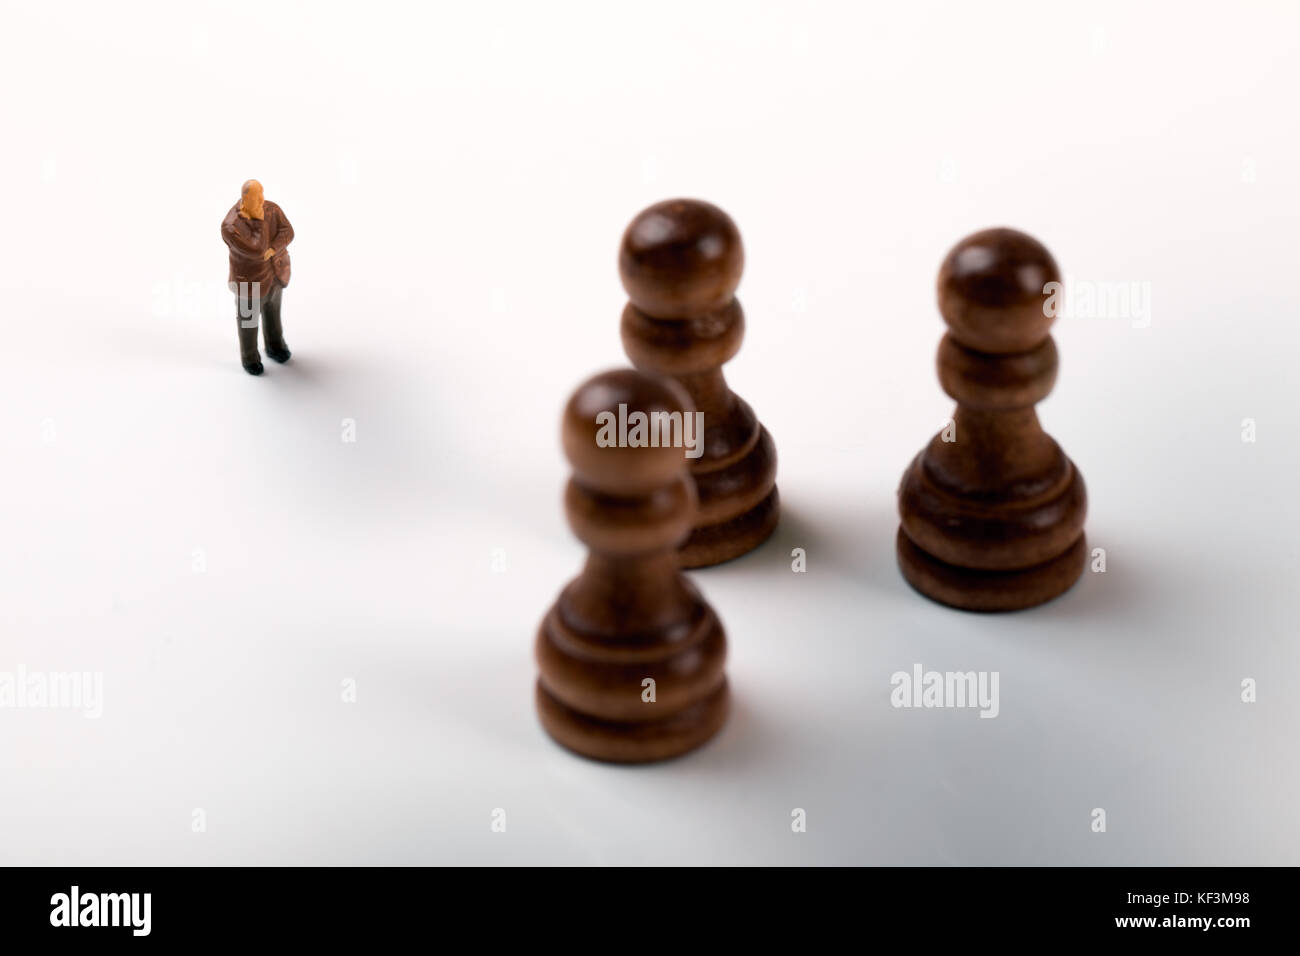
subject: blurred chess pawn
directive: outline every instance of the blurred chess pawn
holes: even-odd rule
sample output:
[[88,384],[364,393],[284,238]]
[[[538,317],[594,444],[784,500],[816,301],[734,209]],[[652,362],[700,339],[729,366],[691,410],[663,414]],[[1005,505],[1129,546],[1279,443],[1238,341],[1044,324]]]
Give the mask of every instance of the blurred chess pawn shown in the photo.
[[1034,405],[1050,393],[1056,378],[1059,356],[1049,330],[1055,318],[1049,283],[1061,283],[1059,269],[1047,249],[1029,235],[1008,229],[991,229],[966,237],[946,256],[938,277],[938,307],[949,328],[938,350],[938,373],[943,390],[958,403],[952,422],[916,457],[905,472],[899,491],[900,527],[897,537],[897,558],[904,577],[915,589],[941,603],[968,610],[1009,611],[1041,604],[1068,590],[1081,575],[1088,556],[1083,528],[1088,503],[1083,478],[1069,458],[1039,424]]
[[661,413],[685,417],[692,409],[688,394],[672,380],[627,369],[598,374],[577,389],[563,413],[562,443],[574,471],[564,496],[568,520],[578,538],[591,549],[584,570],[564,589],[543,620],[535,645],[540,674],[535,698],[543,728],[562,745],[585,756],[605,761],[646,762],[677,756],[704,743],[722,727],[728,711],[728,689],[724,671],[726,639],[717,615],[680,571],[676,548],[690,533],[698,503],[683,448],[610,443],[609,419]]
[[630,299],[622,315],[621,332],[625,351],[636,368],[671,376],[687,390],[696,408],[703,413],[705,427],[702,454],[691,461],[691,473],[696,482],[700,505],[693,532],[681,547],[681,565],[690,569],[717,564],[744,554],[761,544],[775,529],[779,513],[774,442],[749,405],[729,390],[721,366],[739,351],[744,333],[744,313],[734,295],[743,271],[744,253],[740,233],[724,211],[702,201],[679,199],[653,205],[634,218],[623,236],[619,259],[621,279]]

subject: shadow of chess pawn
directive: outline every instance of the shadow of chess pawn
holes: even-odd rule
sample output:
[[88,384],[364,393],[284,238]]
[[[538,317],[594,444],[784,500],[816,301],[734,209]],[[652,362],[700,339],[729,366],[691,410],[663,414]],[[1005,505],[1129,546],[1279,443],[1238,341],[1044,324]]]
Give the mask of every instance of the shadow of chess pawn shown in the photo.
[[625,405],[627,414],[663,412],[686,415],[692,410],[689,396],[673,381],[627,369],[600,374],[579,387],[565,409],[562,426],[563,449],[574,470],[564,496],[568,520],[577,537],[590,548],[585,568],[563,591],[542,622],[535,646],[540,670],[536,699],[541,722],[549,734],[565,747],[594,759],[621,762],[646,762],[677,756],[702,744],[722,727],[728,712],[728,690],[724,672],[726,637],[716,614],[679,570],[676,548],[690,533],[696,510],[696,494],[682,447],[609,447],[599,419]]
[[744,253],[739,231],[724,211],[710,204],[693,200],[669,200],[643,210],[628,227],[622,240],[619,261],[621,279],[630,299],[622,315],[621,333],[625,351],[636,368],[672,377],[686,389],[704,419],[703,453],[690,461],[700,504],[693,532],[680,551],[682,567],[695,568],[719,564],[749,552],[771,535],[778,521],[779,503],[775,483],[777,459],[774,442],[749,405],[729,390],[721,367],[739,351],[744,333],[744,313],[734,295],[743,271]]
[[1059,356],[1049,330],[1055,317],[1046,284],[1062,280],[1052,255],[1032,237],[1010,229],[993,229],[971,235],[954,247],[942,265],[938,279],[939,309],[949,328],[938,349],[938,375],[944,391],[958,403],[952,422],[916,457],[905,472],[899,491],[900,528],[897,537],[897,559],[904,577],[916,590],[943,604],[976,611],[1009,611],[1041,604],[1068,590],[1081,575],[1087,556],[1083,525],[1088,505],[1081,473],[1040,425],[1033,405],[1048,395],[1055,382]]

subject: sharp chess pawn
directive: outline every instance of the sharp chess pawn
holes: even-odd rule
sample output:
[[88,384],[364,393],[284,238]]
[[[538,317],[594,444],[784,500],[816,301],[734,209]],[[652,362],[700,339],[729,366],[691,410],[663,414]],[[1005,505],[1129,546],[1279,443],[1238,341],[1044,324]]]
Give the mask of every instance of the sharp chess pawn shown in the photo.
[[[724,671],[726,639],[717,615],[680,571],[676,548],[690,534],[698,504],[683,447],[637,443],[636,416],[662,414],[684,418],[693,411],[688,394],[672,380],[628,369],[603,373],[585,382],[572,396],[563,414],[562,442],[574,472],[564,495],[568,520],[578,538],[589,547],[589,557],[580,575],[564,589],[541,623],[535,646],[540,673],[535,696],[542,725],[560,744],[587,757],[614,762],[645,762],[674,757],[702,744],[722,728],[730,701]],[[618,442],[612,442],[611,417],[634,427],[619,430]]]
[[942,264],[937,282],[939,309],[949,329],[938,349],[938,373],[943,390],[958,403],[952,422],[911,462],[898,489],[901,524],[897,537],[897,559],[904,578],[917,590],[942,604],[975,611],[1010,611],[1042,604],[1069,589],[1081,575],[1087,556],[1084,528],[1087,503],[1084,481],[1077,468],[1039,424],[1034,406],[1051,392],[1059,366],[1056,346],[1048,331],[1054,319],[1051,284],[1062,280],[1050,252],[1031,236],[1009,229],[993,229],[971,235],[954,247]]
[[622,315],[621,332],[624,349],[636,368],[673,377],[689,394],[696,408],[704,414],[705,432],[701,454],[691,460],[691,472],[697,484],[700,506],[693,532],[680,549],[682,567],[693,568],[713,565],[738,557],[758,546],[774,531],[779,513],[774,442],[749,405],[728,389],[721,366],[739,351],[744,333],[744,313],[734,295],[743,271],[744,255],[740,234],[727,214],[711,204],[692,200],[670,200],[645,209],[633,220],[623,236],[619,260],[621,278],[630,300]]

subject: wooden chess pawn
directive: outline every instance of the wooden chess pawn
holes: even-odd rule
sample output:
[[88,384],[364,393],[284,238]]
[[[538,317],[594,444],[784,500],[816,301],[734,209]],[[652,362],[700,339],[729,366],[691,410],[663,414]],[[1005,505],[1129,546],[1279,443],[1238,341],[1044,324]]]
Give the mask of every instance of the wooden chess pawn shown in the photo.
[[647,762],[676,756],[703,744],[719,730],[727,717],[729,696],[724,671],[726,639],[717,615],[680,571],[675,548],[691,533],[697,502],[683,447],[629,447],[637,434],[633,426],[626,446],[610,446],[605,414],[662,412],[684,416],[692,411],[689,396],[672,380],[627,369],[600,374],[580,386],[567,405],[562,422],[563,448],[575,471],[565,493],[569,525],[590,550],[583,572],[566,587],[543,620],[535,643],[540,675],[535,696],[543,728],[562,745],[588,757],[615,762]]
[[1010,229],[992,229],[966,237],[948,254],[937,277],[939,309],[949,328],[938,349],[938,373],[943,390],[958,402],[952,423],[931,441],[906,470],[899,491],[900,527],[896,541],[899,566],[908,583],[931,599],[959,608],[981,611],[1015,611],[1045,602],[1068,590],[1081,575],[1088,554],[1083,529],[1087,506],[1085,484],[1077,468],[1040,426],[1034,406],[1051,392],[1058,369],[1057,349],[1048,331],[1055,317],[1047,284],[1061,281],[1057,266],[1047,249],[1030,236]]
[[624,349],[636,368],[671,376],[686,389],[705,422],[702,453],[691,460],[691,472],[697,485],[700,507],[693,532],[680,549],[681,566],[694,569],[727,561],[754,549],[774,531],[779,514],[775,444],[750,407],[727,387],[721,366],[739,351],[744,333],[744,313],[734,295],[743,271],[744,253],[739,231],[724,211],[706,202],[672,199],[644,210],[633,220],[623,236],[619,260],[621,279],[630,299],[622,315],[621,332]]

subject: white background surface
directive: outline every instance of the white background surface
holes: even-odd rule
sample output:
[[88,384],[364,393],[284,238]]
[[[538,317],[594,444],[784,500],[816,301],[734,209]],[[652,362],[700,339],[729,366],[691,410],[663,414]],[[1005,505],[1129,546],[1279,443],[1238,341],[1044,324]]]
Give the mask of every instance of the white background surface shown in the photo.
[[[222,4],[5,5],[0,284],[7,319],[0,424],[0,671],[102,671],[104,713],[0,708],[0,863],[1300,863],[1297,673],[1297,253],[1300,12],[1293,3],[1008,5],[614,4],[289,6]],[[583,557],[562,518],[558,413],[585,376],[621,363],[616,243],[641,207],[678,194],[708,198],[733,214],[746,241],[747,342],[726,373],[776,437],[784,513],[775,539],[742,561],[693,575],[728,628],[735,714],[712,745],[672,764],[623,769],[583,762],[550,743],[532,714],[534,628]],[[905,465],[952,410],[932,370],[941,331],[932,282],[946,249],[971,230],[1005,223],[1047,243],[1069,278],[1151,283],[1152,321],[1061,320],[1061,376],[1039,415],[1087,477],[1090,543],[1107,549],[1109,567],[1041,610],[985,618],[944,609],[910,592],[894,567],[895,487]],[[253,380],[240,369],[219,223],[246,178],[258,177],[298,230],[283,318],[294,361]],[[1001,714],[892,709],[889,675],[913,666],[1000,672]],[[808,573],[790,572],[791,548],[807,548]],[[1245,677],[1258,681],[1258,703],[1239,701]],[[808,833],[790,832],[794,807],[807,810]],[[1108,812],[1107,833],[1090,832],[1094,807]],[[490,832],[493,808],[507,811],[507,832]],[[1257,443],[1240,440],[1245,417],[1257,420]],[[343,680],[356,680],[357,703],[340,702]]]

